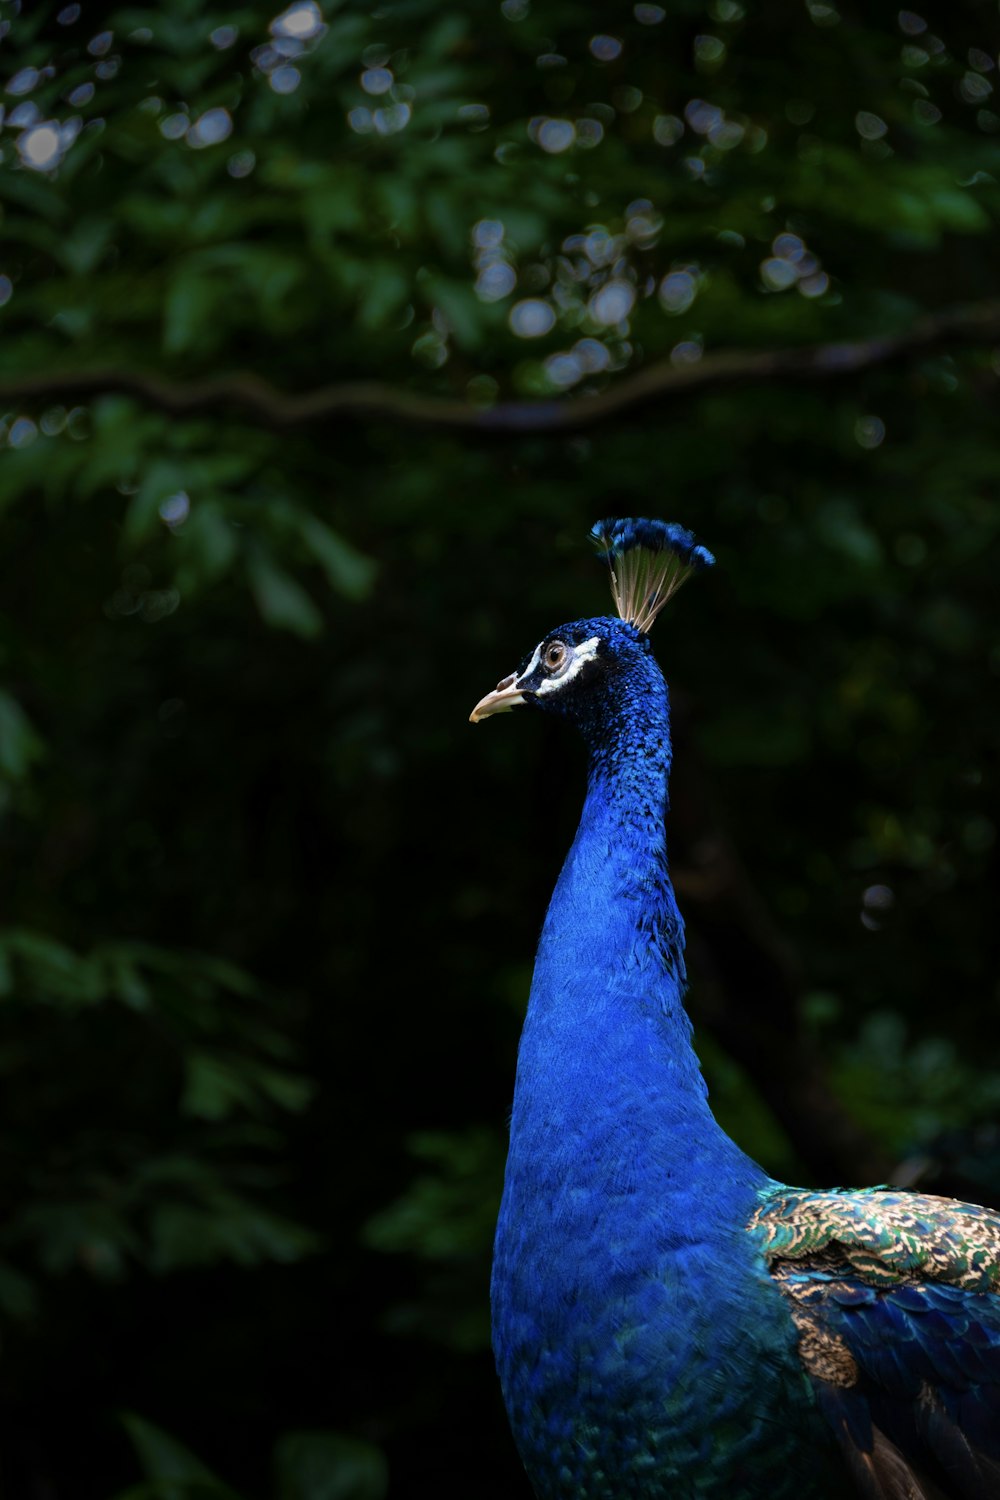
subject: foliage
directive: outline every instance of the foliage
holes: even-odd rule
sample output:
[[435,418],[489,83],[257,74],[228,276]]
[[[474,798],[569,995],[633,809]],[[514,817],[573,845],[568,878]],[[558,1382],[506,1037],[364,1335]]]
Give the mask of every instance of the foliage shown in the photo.
[[[328,1432],[288,1433],[277,1444],[274,1455],[275,1500],[384,1500],[386,1489],[385,1457],[371,1444]],[[146,1475],[146,1481],[119,1496],[117,1500],[239,1500],[237,1494],[210,1472],[200,1460],[174,1438],[133,1413],[122,1418]]]
[[[398,0],[385,4],[7,3],[0,247],[0,841],[0,1068],[5,1106],[0,1294],[9,1376],[0,1396],[9,1491],[102,1500],[114,1494],[242,1493],[285,1500],[361,1500],[391,1492],[512,1497],[523,1484],[500,1411],[485,1341],[489,1244],[519,1021],[539,919],[578,811],[579,752],[531,721],[465,728],[469,707],[553,623],[606,607],[585,534],[599,515],[657,513],[695,528],[720,566],[672,605],[657,645],[674,691],[677,746],[672,856],[689,930],[694,1012],[719,1114],[773,1171],[809,1177],[815,1133],[781,1124],[754,1061],[730,1057],[721,1018],[737,1009],[764,1032],[777,1004],[755,960],[780,947],[799,988],[784,1032],[822,1059],[834,1100],[883,1154],[937,1187],[996,1198],[996,854],[997,352],[969,344],[810,382],[713,383],[568,437],[544,429],[551,402],[588,400],[661,361],[687,371],[723,350],[823,346],[904,333],[956,304],[993,305],[1000,166],[994,7],[695,0],[596,15],[558,0]],[[175,413],[141,387],[148,374],[183,390],[230,375],[288,396],[375,381],[365,418],[294,424],[232,401]],[[536,400],[535,429],[505,439],[457,435],[433,414],[403,426],[384,390],[487,410],[502,400]],[[737,849],[752,897],[730,899],[717,855]],[[99,369],[107,378],[89,399],[64,396],[60,378]]]

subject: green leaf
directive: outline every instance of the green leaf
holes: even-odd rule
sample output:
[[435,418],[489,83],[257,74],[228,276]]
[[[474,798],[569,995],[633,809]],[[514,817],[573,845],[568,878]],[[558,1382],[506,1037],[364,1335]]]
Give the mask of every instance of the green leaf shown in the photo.
[[279,1069],[261,1067],[255,1069],[255,1081],[258,1087],[277,1105],[292,1112],[299,1112],[307,1106],[316,1091],[311,1081],[298,1075]]
[[130,1439],[147,1478],[154,1481],[156,1488],[151,1491],[145,1486],[131,1493],[155,1494],[161,1500],[208,1500],[238,1500],[236,1492],[222,1482],[192,1452],[176,1439],[149,1421],[133,1413],[123,1413],[120,1419]]
[[247,561],[251,588],[260,613],[265,622],[274,627],[289,630],[305,639],[316,638],[323,630],[323,620],[319,609],[299,583],[262,553],[258,552]]
[[230,1064],[211,1054],[199,1052],[187,1058],[185,1086],[180,1105],[182,1113],[208,1120],[219,1120],[229,1117],[240,1108],[252,1108],[255,1103],[255,1091],[251,1082]]
[[971,193],[957,188],[938,188],[928,196],[938,219],[946,228],[961,233],[982,233],[990,227],[990,219],[983,207]]
[[424,294],[432,298],[443,314],[458,344],[467,349],[477,348],[481,343],[485,332],[481,305],[469,284],[450,280],[440,276],[429,277],[423,288]]
[[882,561],[882,549],[876,533],[861,517],[855,504],[850,500],[838,497],[830,499],[820,511],[817,518],[817,531],[826,544],[852,562],[864,568],[873,568]]
[[165,299],[163,326],[163,347],[167,353],[181,353],[198,343],[206,327],[210,327],[219,310],[218,303],[224,294],[222,284],[211,278],[186,270],[171,283]]
[[331,1432],[302,1432],[285,1435],[276,1446],[274,1457],[276,1500],[384,1500],[388,1487],[388,1469],[383,1452],[373,1445],[356,1438]]
[[151,1000],[150,988],[141,975],[137,967],[124,952],[112,952],[108,958],[109,977],[116,997],[131,1009],[142,1011],[149,1008]]
[[24,977],[27,993],[45,1003],[62,1004],[73,1009],[80,1004],[100,1002],[106,995],[106,976],[100,963],[79,955],[66,945],[44,933],[24,928],[5,932],[0,939],[8,954],[16,960],[15,973]]
[[179,464],[172,460],[159,460],[152,463],[144,476],[139,489],[130,502],[125,518],[123,529],[123,540],[132,547],[147,539],[159,527],[159,507],[167,497],[185,488],[185,475]]
[[78,276],[85,276],[97,267],[110,243],[113,232],[113,222],[110,218],[87,215],[76,221],[70,233],[62,238],[59,245],[59,257],[64,265]]
[[176,537],[181,557],[176,576],[177,585],[183,594],[187,595],[221,578],[229,571],[239,553],[239,533],[223,513],[221,507],[213,501],[200,501],[192,506],[189,516]]
[[397,316],[407,301],[411,288],[410,280],[402,268],[392,262],[380,262],[371,268],[371,277],[361,299],[359,313],[361,324],[371,330],[381,329]]
[[44,752],[44,744],[33,728],[22,707],[9,693],[0,688],[0,776],[12,782],[23,780],[27,775],[32,765],[40,759]]
[[309,512],[302,512],[299,521],[300,531],[313,555],[323,568],[332,588],[355,601],[360,601],[369,595],[377,570],[376,563],[353,547]]
[[6,1262],[0,1260],[0,1313],[13,1321],[24,1321],[33,1316],[37,1308],[38,1300],[34,1284],[19,1271]]
[[150,1232],[154,1247],[151,1263],[154,1270],[161,1273],[229,1261],[242,1266],[253,1266],[265,1262],[292,1263],[317,1250],[319,1241],[313,1233],[299,1225],[257,1207],[249,1200],[209,1185],[203,1190],[208,1201],[205,1206],[180,1203],[160,1203],[151,1215]]

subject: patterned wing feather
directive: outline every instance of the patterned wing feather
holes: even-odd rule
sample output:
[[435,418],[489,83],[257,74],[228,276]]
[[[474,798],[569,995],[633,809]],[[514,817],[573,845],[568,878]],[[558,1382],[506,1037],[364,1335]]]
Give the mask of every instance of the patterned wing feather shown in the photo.
[[787,1299],[799,1336],[799,1354],[813,1382],[819,1404],[838,1437],[861,1494],[872,1500],[1000,1500],[1000,1215],[979,1207],[932,1196],[881,1189],[821,1193],[781,1188],[767,1193],[749,1226],[777,1286]]

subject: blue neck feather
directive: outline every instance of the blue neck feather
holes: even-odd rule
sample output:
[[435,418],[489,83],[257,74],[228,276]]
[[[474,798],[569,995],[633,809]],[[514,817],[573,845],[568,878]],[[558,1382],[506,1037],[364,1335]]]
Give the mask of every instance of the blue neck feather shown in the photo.
[[[718,1127],[708,1108],[706,1089],[692,1045],[690,1022],[682,1004],[685,987],[684,931],[668,872],[665,831],[671,751],[667,687],[645,639],[616,621],[592,622],[636,641],[627,658],[575,718],[589,749],[588,787],[580,824],[552,897],[541,937],[519,1059],[512,1133],[512,1153],[517,1152],[519,1131],[545,1120],[546,1152],[558,1177],[584,1170],[616,1172],[627,1141],[658,1166],[666,1184],[678,1189],[714,1177],[724,1162],[727,1176],[758,1179],[758,1172]],[[589,1163],[575,1163],[581,1130],[588,1135]],[[532,1150],[530,1169],[535,1182],[542,1163]]]
[[[508,1163],[497,1234],[492,1293],[495,1353],[515,1436],[540,1496],[666,1495],[672,1447],[691,1414],[673,1410],[673,1391],[691,1391],[693,1348],[710,1365],[720,1347],[749,1348],[750,1309],[728,1280],[729,1264],[767,1176],[720,1130],[710,1112],[684,1008],[683,927],[668,874],[664,825],[671,754],[667,688],[644,637],[619,621],[601,620],[574,624],[564,638],[611,637],[612,661],[601,684],[564,710],[582,732],[589,748],[588,788],[581,821],[545,918],[520,1048]],[[659,1479],[638,1483],[628,1455],[633,1442],[660,1455]],[[628,1436],[606,1432],[608,1409],[627,1411]],[[566,1466],[553,1468],[554,1450],[566,1453]],[[592,1488],[595,1463],[606,1479]]]

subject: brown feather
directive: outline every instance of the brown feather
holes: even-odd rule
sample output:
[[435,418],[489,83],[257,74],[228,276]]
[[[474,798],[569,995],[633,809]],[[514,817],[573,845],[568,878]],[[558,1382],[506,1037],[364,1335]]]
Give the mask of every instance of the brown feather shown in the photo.
[[921,1474],[906,1460],[895,1445],[877,1428],[872,1427],[873,1445],[870,1452],[861,1451],[852,1439],[845,1421],[840,1427],[838,1434],[842,1450],[859,1493],[866,1500],[952,1500],[948,1493]]

